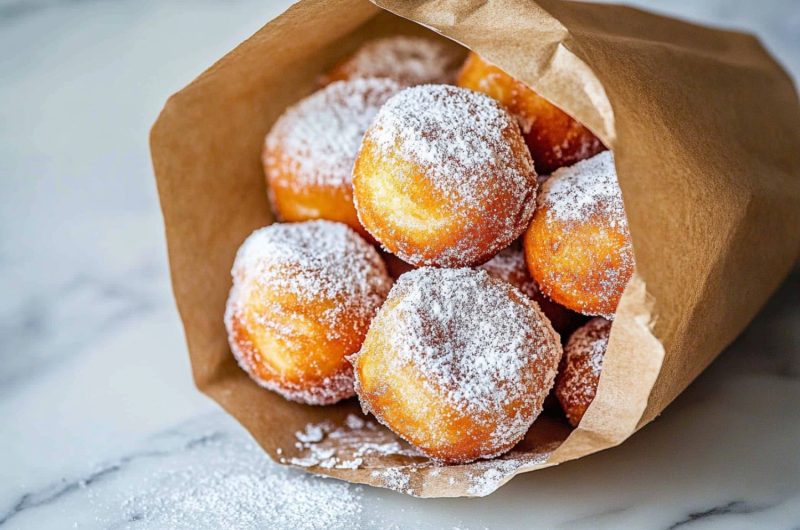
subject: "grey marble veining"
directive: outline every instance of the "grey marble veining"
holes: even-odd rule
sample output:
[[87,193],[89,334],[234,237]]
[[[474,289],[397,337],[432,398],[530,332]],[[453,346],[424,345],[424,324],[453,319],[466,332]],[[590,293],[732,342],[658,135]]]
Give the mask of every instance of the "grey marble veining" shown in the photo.
[[[302,513],[314,504],[314,487],[329,506],[326,527],[337,528],[796,528],[800,525],[800,311],[800,272],[796,269],[749,328],[666,412],[621,447],[552,469],[520,476],[487,499],[414,500],[395,493],[310,477],[270,463],[241,428],[194,389],[180,327],[171,298],[160,215],[147,150],[147,131],[167,96],[281,10],[285,2],[201,0],[0,0],[0,339],[0,528],[212,528],[222,526],[220,516],[243,527],[300,527],[316,521]],[[702,22],[755,31],[797,79],[800,74],[800,4],[793,0],[646,1],[637,4]],[[282,484],[301,499],[280,518],[274,508],[285,498],[253,489],[259,478],[270,488]],[[216,516],[196,498],[216,494]]]

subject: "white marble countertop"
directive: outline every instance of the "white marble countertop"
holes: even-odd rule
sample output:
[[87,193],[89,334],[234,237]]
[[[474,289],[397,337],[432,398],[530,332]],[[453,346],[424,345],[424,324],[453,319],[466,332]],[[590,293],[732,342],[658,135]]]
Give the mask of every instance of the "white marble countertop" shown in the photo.
[[[0,528],[303,528],[388,528],[798,528],[800,521],[800,275],[796,270],[747,331],[656,421],[618,448],[552,469],[520,476],[490,497],[479,499],[420,500],[387,491],[315,478],[271,464],[253,445],[247,433],[193,387],[182,333],[170,292],[161,221],[147,147],[147,132],[167,96],[281,10],[285,4],[253,0],[84,0],[0,0],[0,369]],[[652,1],[639,3],[704,22],[752,30],[758,34],[796,78],[800,75],[800,4],[795,0]]]

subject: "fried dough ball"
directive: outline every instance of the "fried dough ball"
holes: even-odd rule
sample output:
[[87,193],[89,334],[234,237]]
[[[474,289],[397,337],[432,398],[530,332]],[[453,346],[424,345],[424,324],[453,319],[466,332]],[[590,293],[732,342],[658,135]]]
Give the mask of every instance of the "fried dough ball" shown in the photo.
[[543,185],[538,198],[538,207],[524,239],[524,247],[529,271],[544,295],[567,308],[588,315],[597,315],[612,319],[620,298],[634,270],[634,257],[624,208],[611,152],[604,152],[592,158],[555,172]]
[[422,37],[406,36],[399,35],[372,40],[363,44],[356,52],[339,63],[323,77],[322,82],[326,84],[339,80],[346,80],[358,78],[382,77],[392,79],[405,86],[412,86],[422,84],[453,84],[463,56],[458,50],[440,41]]
[[502,103],[518,120],[527,144],[531,152],[537,172],[541,174],[548,174],[561,167],[570,165],[594,155],[605,149],[602,143],[586,127],[540,96],[527,85],[517,80],[496,66],[482,59],[478,54],[471,52],[461,70],[457,82],[459,86],[487,94]]
[[356,207],[362,226],[389,251],[410,264],[452,267],[471,266],[487,260],[518,237],[526,228],[533,213],[537,183],[532,161],[513,118],[496,102],[483,94],[445,85],[422,85],[403,90],[387,101],[366,133],[354,167],[353,182]]
[[226,307],[225,320],[231,350],[240,365],[258,384],[291,400],[314,405],[330,404],[354,395],[352,367],[345,357],[359,350],[373,316],[389,292],[392,282],[377,251],[346,225],[327,221],[310,221],[305,223],[274,224],[253,232],[239,248],[232,271],[233,283]]
[[585,322],[585,317],[554,302],[543,295],[531,277],[526,264],[523,251],[519,248],[509,247],[498,254],[492,259],[479,267],[488,272],[490,276],[506,281],[517,288],[536,302],[550,321],[554,329],[563,337],[567,336]]
[[578,425],[585,412],[595,397],[604,355],[606,351],[611,328],[611,322],[597,316],[574,332],[566,344],[561,368],[557,377],[555,387],[555,393],[570,423],[574,427]]
[[315,219],[326,219],[345,223],[362,234],[367,235],[358,221],[352,198],[352,167],[364,133],[382,104],[401,87],[389,79],[358,79],[351,81],[334,83],[304,99],[284,112],[267,135],[262,158],[272,207],[279,220],[300,221]]
[[522,438],[541,411],[544,399],[552,387],[561,353],[559,338],[537,306],[510,284],[490,277],[485,271],[470,269],[443,269],[425,267],[406,273],[400,277],[373,321],[361,350],[353,359],[357,394],[364,409],[427,456],[446,463],[462,463],[496,456],[509,450]]

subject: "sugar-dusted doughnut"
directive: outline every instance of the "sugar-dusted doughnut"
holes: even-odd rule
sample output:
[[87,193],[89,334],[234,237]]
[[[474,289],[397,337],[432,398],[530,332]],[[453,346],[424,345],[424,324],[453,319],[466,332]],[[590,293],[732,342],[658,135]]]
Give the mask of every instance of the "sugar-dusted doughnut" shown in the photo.
[[240,247],[232,269],[233,285],[228,299],[225,320],[231,350],[241,367],[259,384],[291,400],[316,405],[329,404],[354,395],[352,366],[344,357],[358,351],[369,326],[370,321],[388,293],[392,282],[377,251],[345,224],[319,220],[300,223],[274,224],[253,232]]
[[523,251],[519,248],[512,245],[502,251],[493,258],[479,267],[488,272],[490,276],[506,281],[534,300],[551,323],[553,328],[564,338],[586,321],[586,317],[568,309],[554,302],[542,294],[529,272],[525,260]]
[[537,183],[533,164],[515,121],[497,102],[482,94],[448,85],[422,85],[403,90],[387,101],[366,133],[354,167],[353,182],[356,208],[362,225],[388,250],[410,264],[454,267],[475,265],[488,259],[515,239],[524,231],[533,213]]
[[286,221],[301,221],[319,218],[343,222],[365,235],[358,221],[352,198],[352,167],[364,133],[382,104],[401,87],[389,79],[357,79],[352,81],[334,83],[304,99],[284,112],[274,125],[266,138],[262,159],[267,179],[268,192],[273,209],[279,219]]
[[485,93],[501,102],[518,120],[527,144],[531,152],[537,172],[541,174],[548,174],[559,168],[590,157],[605,149],[602,143],[587,128],[533,91],[529,86],[514,78],[496,66],[482,59],[478,54],[471,52],[459,73],[458,85],[467,88]]
[[425,84],[451,84],[455,82],[456,74],[463,56],[457,49],[440,41],[422,37],[397,35],[367,41],[352,54],[344,59],[331,69],[321,80],[325,84],[339,80],[381,77],[393,79],[406,86]]
[[538,198],[538,207],[524,239],[526,261],[532,276],[543,293],[552,300],[575,311],[589,315],[598,315],[612,319],[621,295],[634,270],[634,257],[626,218],[612,154],[608,151],[569,167],[557,170],[543,185]]
[[611,329],[611,322],[597,316],[575,331],[570,337],[564,349],[564,357],[555,385],[555,393],[571,425],[576,427],[595,396]]
[[449,463],[467,462],[499,455],[513,447],[524,435],[541,410],[544,399],[552,387],[561,353],[559,338],[537,306],[510,284],[490,277],[485,271],[472,269],[443,269],[424,267],[402,274],[374,319],[361,349],[353,359],[357,394],[364,410],[373,413],[377,419],[432,458]]

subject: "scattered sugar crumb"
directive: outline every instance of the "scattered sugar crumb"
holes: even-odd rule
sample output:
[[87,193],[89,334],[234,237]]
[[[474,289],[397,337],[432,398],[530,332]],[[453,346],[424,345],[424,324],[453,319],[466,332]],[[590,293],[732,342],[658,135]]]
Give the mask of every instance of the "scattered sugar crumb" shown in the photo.
[[297,432],[295,435],[300,442],[307,443],[318,442],[323,439],[325,432],[327,432],[331,429],[325,424],[308,424],[303,432]]
[[364,428],[366,424],[365,420],[353,414],[349,414],[346,419],[346,423],[347,427],[353,430],[356,430]]
[[491,494],[522,467],[545,463],[550,455],[550,451],[534,455],[511,453],[502,459],[486,460],[475,463],[476,472],[468,474],[469,486],[468,491],[471,495],[484,496]]
[[371,473],[372,478],[380,478],[385,487],[393,490],[403,492],[409,494],[413,494],[413,490],[409,486],[411,476],[410,475],[410,470],[398,467],[391,467],[380,470],[376,470]]
[[420,456],[416,450],[388,431],[379,427],[375,422],[354,414],[348,414],[342,427],[336,427],[329,421],[306,425],[305,429],[295,433],[295,447],[303,452],[301,457],[281,458],[281,462],[301,467],[317,466],[328,469],[360,469],[367,458],[379,456]]

